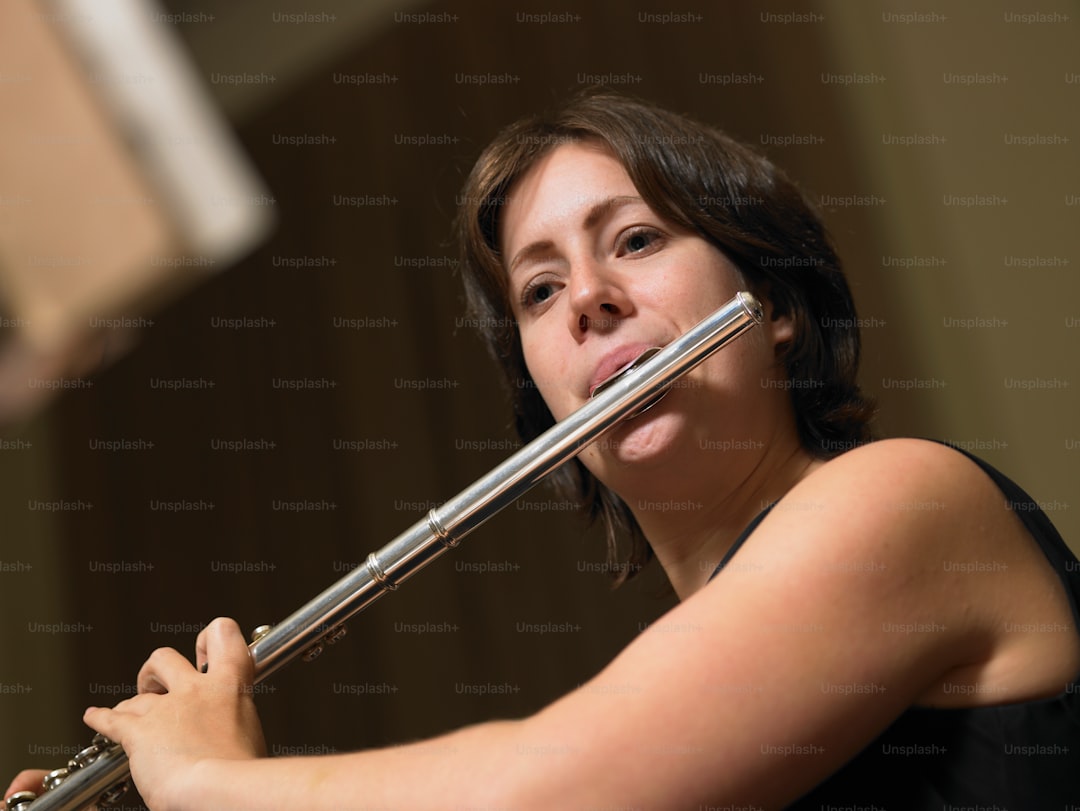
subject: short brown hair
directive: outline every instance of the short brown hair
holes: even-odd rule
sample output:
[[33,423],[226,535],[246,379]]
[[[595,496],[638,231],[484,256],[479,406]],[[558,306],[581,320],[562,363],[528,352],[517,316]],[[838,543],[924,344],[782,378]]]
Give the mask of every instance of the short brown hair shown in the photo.
[[[511,387],[516,427],[523,441],[530,441],[555,423],[526,367],[509,300],[507,274],[499,248],[501,218],[510,189],[542,157],[565,142],[600,141],[621,164],[646,203],[664,220],[697,234],[719,249],[738,268],[756,296],[768,298],[776,312],[792,316],[796,334],[782,355],[801,442],[813,455],[826,459],[871,439],[869,424],[874,408],[855,383],[861,345],[854,303],[839,260],[821,220],[795,184],[764,157],[714,128],[637,99],[608,93],[588,93],[573,98],[549,114],[522,119],[501,131],[478,159],[459,198],[457,226],[468,307]],[[603,519],[609,537],[609,563],[618,583],[635,574],[652,553],[628,507],[576,460],[552,474],[559,492],[578,501],[587,517]],[[632,548],[627,563],[618,562],[617,540],[628,534]]]

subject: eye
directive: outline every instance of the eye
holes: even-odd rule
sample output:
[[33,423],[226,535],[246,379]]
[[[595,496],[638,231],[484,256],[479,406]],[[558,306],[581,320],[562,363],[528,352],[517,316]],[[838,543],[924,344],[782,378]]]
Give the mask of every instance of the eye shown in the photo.
[[550,298],[555,293],[553,283],[540,279],[527,284],[521,293],[520,300],[523,307],[527,309],[541,305]]
[[646,227],[636,227],[623,233],[616,246],[618,256],[629,254],[639,254],[658,247],[662,234],[657,229]]

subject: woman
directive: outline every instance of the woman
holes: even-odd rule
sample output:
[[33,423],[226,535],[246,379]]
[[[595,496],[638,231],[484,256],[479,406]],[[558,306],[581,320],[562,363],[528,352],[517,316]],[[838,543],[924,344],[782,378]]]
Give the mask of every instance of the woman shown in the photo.
[[[592,680],[528,719],[479,724],[429,742],[345,755],[267,759],[250,695],[251,667],[242,635],[231,620],[217,620],[198,637],[195,667],[174,650],[157,650],[139,673],[139,695],[111,709],[88,709],[86,723],[125,745],[136,784],[152,809],[385,808],[818,808],[841,804],[912,809],[984,804],[1016,808],[1061,808],[1080,797],[1066,747],[1080,743],[1080,641],[1075,630],[1080,567],[1034,504],[1010,483],[954,449],[920,439],[868,442],[869,407],[855,385],[859,342],[850,295],[823,228],[792,185],[768,162],[708,128],[633,100],[596,94],[574,100],[549,119],[524,121],[503,132],[481,157],[466,184],[460,221],[470,300],[518,394],[517,423],[525,440],[582,405],[599,383],[651,346],[663,346],[744,288],[765,303],[765,322],[692,372],[652,409],[626,422],[559,472],[560,482],[608,525],[610,539],[630,538],[632,564],[655,555],[681,601]],[[25,772],[9,791],[30,784]]]

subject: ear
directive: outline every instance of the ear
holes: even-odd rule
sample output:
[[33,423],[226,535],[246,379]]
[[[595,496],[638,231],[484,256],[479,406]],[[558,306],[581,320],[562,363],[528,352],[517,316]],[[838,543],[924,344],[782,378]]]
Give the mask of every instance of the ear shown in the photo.
[[770,299],[766,305],[766,315],[774,341],[777,345],[787,343],[793,340],[795,336],[795,325],[790,310],[783,310],[775,307]]
[[790,307],[777,303],[770,288],[767,287],[763,292],[765,316],[765,323],[777,357],[783,356],[796,336],[795,320]]

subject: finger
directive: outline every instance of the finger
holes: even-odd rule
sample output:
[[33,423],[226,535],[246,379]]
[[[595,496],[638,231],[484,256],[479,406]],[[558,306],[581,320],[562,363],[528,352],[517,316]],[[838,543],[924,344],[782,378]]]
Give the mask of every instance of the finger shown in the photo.
[[208,669],[207,644],[208,626],[202,629],[199,633],[196,640],[196,668],[202,673],[206,673]]
[[254,667],[245,638],[239,626],[234,620],[227,618],[217,618],[198,636],[196,656],[200,669],[208,665],[212,668],[212,672],[248,684],[254,680]]
[[89,707],[84,711],[83,722],[93,730],[122,745],[125,743],[125,735],[127,727],[125,714],[108,708]]
[[183,678],[194,674],[194,669],[189,661],[173,648],[159,648],[153,652],[140,670],[137,679],[137,693],[166,693],[176,688]]
[[28,769],[17,774],[3,794],[3,798],[9,797],[13,794],[23,791],[31,791],[39,794],[43,788],[43,778],[48,773],[46,770]]

